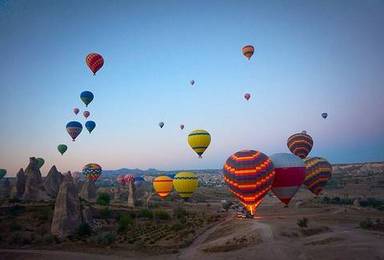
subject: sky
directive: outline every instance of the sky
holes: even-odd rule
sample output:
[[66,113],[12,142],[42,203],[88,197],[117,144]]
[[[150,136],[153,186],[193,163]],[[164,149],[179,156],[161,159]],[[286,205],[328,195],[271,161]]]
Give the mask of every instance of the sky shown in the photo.
[[[289,152],[285,142],[290,135],[306,130],[315,141],[310,156],[326,157],[331,163],[377,161],[384,161],[384,2],[379,0],[359,1],[349,0],[295,1],[199,1],[146,1],[70,1],[30,0],[8,1],[0,0],[0,105],[1,117],[0,140],[0,168],[8,169],[8,176],[14,176],[19,168],[26,167],[30,156],[43,157],[46,162],[42,169],[43,176],[55,164],[61,172],[79,170],[87,163],[99,163],[104,169],[135,168],[155,168],[163,170],[221,168],[230,155],[242,149],[255,149],[268,155],[279,152]],[[82,116],[73,114],[72,109],[76,107],[86,110],[78,95],[85,90],[93,91],[95,98],[88,108],[97,127],[90,135],[85,129],[74,143],[64,129],[67,122],[74,120],[85,122]],[[200,160],[187,143],[188,133],[195,129],[205,129],[212,135],[212,142]],[[94,77],[85,63],[85,56],[93,51],[102,54],[105,61],[103,68]],[[250,62],[241,54],[241,47],[247,44],[255,45],[255,52]],[[68,150],[62,157],[56,150],[59,143],[68,144]],[[248,102],[242,97],[247,91],[253,95]],[[161,130],[157,125],[161,120],[166,124]],[[324,120],[320,115],[326,111],[329,116]],[[185,129],[180,131],[179,124],[185,124]],[[192,78],[196,82],[193,87],[189,83]]]

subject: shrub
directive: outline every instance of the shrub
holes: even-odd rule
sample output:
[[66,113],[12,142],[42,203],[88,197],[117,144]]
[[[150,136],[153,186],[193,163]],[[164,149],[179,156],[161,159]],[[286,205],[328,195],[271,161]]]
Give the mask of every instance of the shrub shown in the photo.
[[154,213],[155,218],[161,220],[169,220],[170,218],[170,216],[167,211],[163,210],[155,210]]
[[100,234],[96,237],[96,243],[100,245],[111,245],[116,239],[116,235],[114,233],[110,232],[104,232]]
[[48,221],[52,215],[52,209],[50,208],[43,208],[39,210],[39,215],[37,217],[39,220],[44,221]]
[[100,217],[103,219],[107,219],[111,217],[112,213],[112,211],[107,207],[105,208],[103,208],[100,212]]
[[16,205],[14,206],[13,206],[9,208],[9,212],[11,216],[17,216],[25,212],[25,207],[23,206]]
[[81,224],[80,224],[77,231],[77,235],[81,237],[87,236],[91,235],[91,231],[92,232],[90,227],[87,223],[83,223]]
[[185,228],[185,225],[179,222],[176,223],[171,226],[171,229],[174,231],[179,231]]
[[359,223],[360,228],[366,229],[370,229],[374,227],[374,225],[373,221],[369,218],[368,218],[364,220]]
[[22,228],[22,226],[15,222],[12,222],[10,225],[10,231],[12,232],[16,231],[20,231]]
[[174,208],[173,211],[173,216],[177,219],[185,219],[188,214],[186,210],[185,209],[181,207],[176,207],[178,208]]
[[121,216],[120,217],[118,223],[118,232],[125,232],[127,231],[129,226],[133,224],[133,221],[130,215],[126,214]]
[[143,218],[152,219],[153,217],[153,212],[151,210],[147,209],[141,209],[138,215],[138,216]]
[[107,193],[100,193],[98,196],[96,203],[100,205],[106,206],[110,204],[111,198],[109,194]]
[[308,219],[305,217],[301,218],[303,219],[298,219],[297,221],[297,225],[301,228],[307,228],[308,226]]

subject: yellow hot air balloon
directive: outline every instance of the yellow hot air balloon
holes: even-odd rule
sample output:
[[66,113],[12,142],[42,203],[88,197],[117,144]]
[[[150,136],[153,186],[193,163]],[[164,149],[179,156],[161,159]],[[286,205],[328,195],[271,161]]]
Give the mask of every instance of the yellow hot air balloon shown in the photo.
[[183,199],[187,199],[190,198],[198,186],[198,179],[196,175],[192,172],[178,172],[173,180],[173,184],[175,188],[175,189],[178,193]]
[[188,142],[191,147],[199,156],[201,159],[201,156],[205,151],[209,145],[211,141],[211,137],[209,133],[207,131],[203,130],[195,130],[191,132],[188,137]]
[[156,192],[162,199],[168,196],[172,190],[173,188],[173,179],[167,176],[158,176],[160,177],[156,177],[153,181],[153,185],[154,189]]

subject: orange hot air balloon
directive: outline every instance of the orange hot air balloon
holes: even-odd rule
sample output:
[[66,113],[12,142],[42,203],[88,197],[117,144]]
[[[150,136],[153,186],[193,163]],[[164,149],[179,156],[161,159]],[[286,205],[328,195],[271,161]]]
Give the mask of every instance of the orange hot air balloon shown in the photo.
[[273,164],[270,158],[266,155],[258,151],[250,150],[244,150],[235,153],[228,158],[223,168],[224,180],[228,185],[231,191],[245,207],[251,215],[254,215],[256,209],[261,202],[264,196],[271,190],[275,174]]
[[153,181],[153,185],[154,189],[159,196],[163,199],[168,196],[173,189],[173,179],[167,176],[158,176],[160,177],[156,177]]
[[104,59],[103,58],[100,54],[96,53],[91,53],[86,56],[86,63],[90,69],[93,73],[95,75],[98,70],[102,67],[104,63]]
[[254,53],[254,47],[251,45],[247,45],[243,47],[242,50],[243,55],[248,58],[249,61],[250,59]]

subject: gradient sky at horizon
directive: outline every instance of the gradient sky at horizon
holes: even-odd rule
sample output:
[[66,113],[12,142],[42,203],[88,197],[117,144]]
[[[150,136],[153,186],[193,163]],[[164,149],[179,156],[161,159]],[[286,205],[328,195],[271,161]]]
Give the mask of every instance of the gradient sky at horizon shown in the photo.
[[[44,176],[54,163],[60,171],[79,170],[87,163],[96,161],[106,169],[129,168],[188,169],[221,168],[228,156],[241,149],[256,149],[266,153],[287,152],[286,139],[293,133],[305,130],[313,137],[315,143],[311,156],[325,156],[331,163],[374,161],[384,161],[384,51],[384,1],[168,1],[26,1],[0,1],[0,109],[1,113],[0,152],[0,168],[7,168],[9,176],[14,176],[18,169],[27,165],[30,156],[45,157],[46,163],[42,170]],[[65,129],[66,122],[77,119],[84,124],[83,118],[72,113],[73,107],[85,108],[78,97],[83,90],[93,91],[96,97],[89,107],[91,118],[98,125],[90,136],[85,129],[76,142],[72,142]],[[212,142],[201,161],[187,145],[188,131],[203,128],[212,134]],[[105,57],[105,65],[94,77],[84,63],[85,55],[91,52],[99,52]],[[250,62],[241,55],[241,46],[252,43],[257,50]],[[63,142],[70,147],[64,156],[59,155],[55,147]],[[248,103],[242,96],[247,91],[253,95]],[[321,112],[328,112],[329,116],[325,121],[321,117]],[[166,122],[163,130],[158,127],[159,121]],[[192,88],[189,83],[193,79],[197,82]],[[180,124],[186,125],[182,132],[179,128]]]

